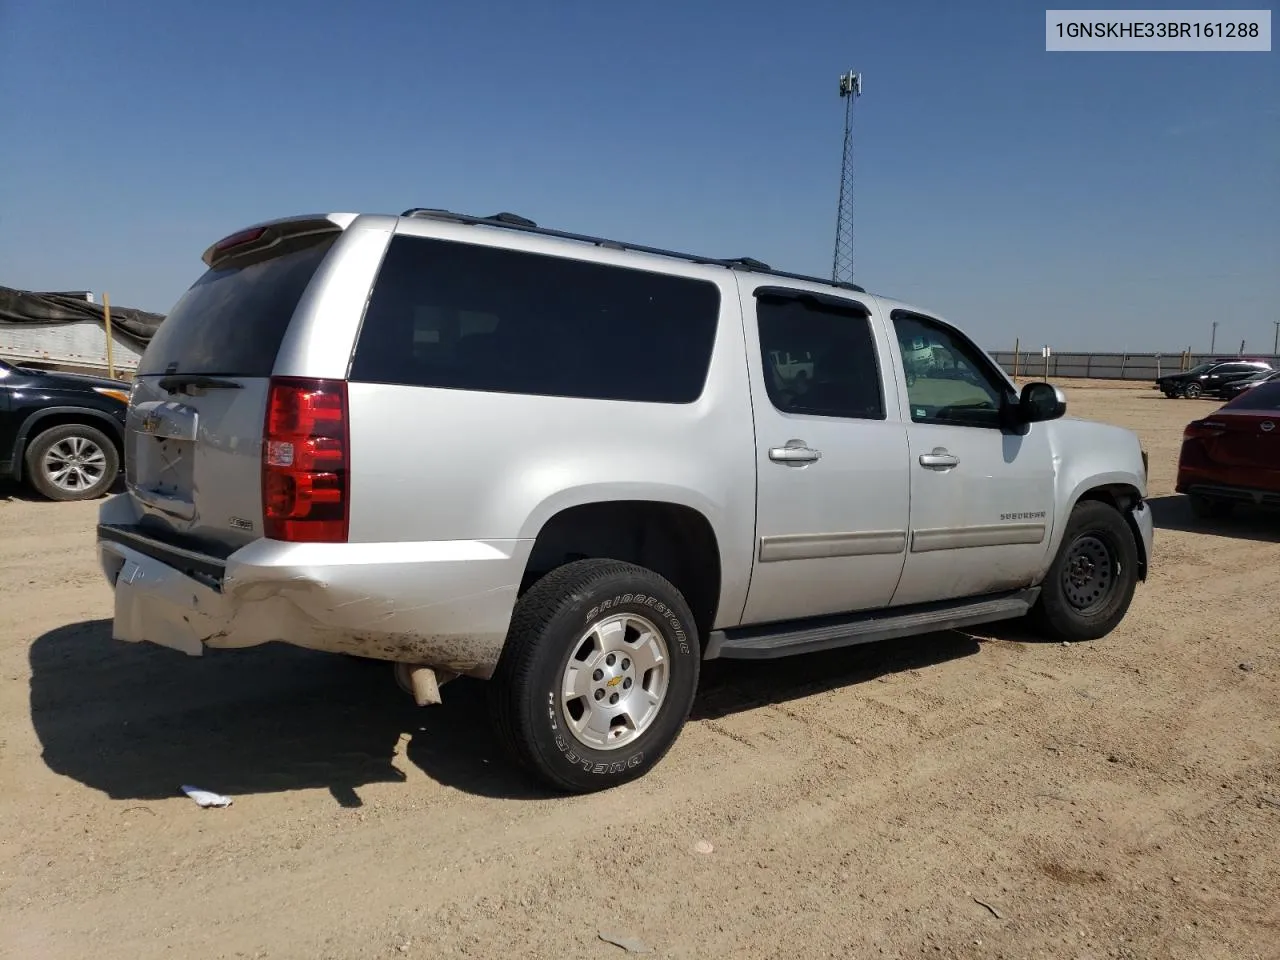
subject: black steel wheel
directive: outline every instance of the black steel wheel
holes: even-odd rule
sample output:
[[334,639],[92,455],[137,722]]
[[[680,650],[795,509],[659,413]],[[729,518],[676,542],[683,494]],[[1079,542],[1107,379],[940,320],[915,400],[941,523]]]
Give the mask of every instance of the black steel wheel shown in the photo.
[[1112,631],[1124,617],[1133,597],[1138,577],[1138,548],[1135,534],[1122,514],[1107,502],[1089,500],[1079,503],[1072,512],[1059,550],[1041,587],[1041,593],[1033,614],[1046,634],[1053,639],[1074,642],[1096,639]]

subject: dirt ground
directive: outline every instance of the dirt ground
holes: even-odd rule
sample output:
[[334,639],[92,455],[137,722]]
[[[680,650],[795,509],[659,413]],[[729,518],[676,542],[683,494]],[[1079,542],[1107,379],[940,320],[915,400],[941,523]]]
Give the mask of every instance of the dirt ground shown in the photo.
[[[478,684],[446,686],[444,706],[419,710],[394,685],[390,669],[273,646],[198,658],[109,639],[110,594],[96,567],[91,533],[97,504],[58,505],[0,491],[0,955],[25,959],[84,958],[626,957],[601,931],[640,941],[658,957],[1279,958],[1280,945],[1280,518],[1253,516],[1212,524],[1195,522],[1171,488],[1182,425],[1214,408],[1205,401],[1167,401],[1146,385],[1066,384],[1072,413],[1136,428],[1150,453],[1157,540],[1153,572],[1119,631],[1093,645],[1040,644],[1013,625],[984,638],[947,633],[764,665],[710,663],[691,724],[652,775],[622,790],[581,798],[552,798],[535,791],[503,762],[486,728]],[[231,808],[204,811],[178,791],[186,783],[233,795]]]

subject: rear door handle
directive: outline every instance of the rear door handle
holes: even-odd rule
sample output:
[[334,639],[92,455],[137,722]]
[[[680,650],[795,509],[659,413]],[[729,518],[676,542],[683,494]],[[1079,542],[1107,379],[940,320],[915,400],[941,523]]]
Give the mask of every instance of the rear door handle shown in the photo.
[[919,461],[922,466],[932,469],[948,469],[959,465],[959,458],[940,447],[934,449],[931,453],[923,454],[919,457]]
[[815,462],[821,458],[820,451],[810,448],[801,440],[788,440],[784,446],[770,448],[768,452],[771,461],[791,465],[800,465]]

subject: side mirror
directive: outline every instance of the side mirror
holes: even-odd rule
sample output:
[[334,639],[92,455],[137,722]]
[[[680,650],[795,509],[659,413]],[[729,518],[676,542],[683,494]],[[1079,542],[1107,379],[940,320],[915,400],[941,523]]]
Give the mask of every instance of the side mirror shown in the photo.
[[1018,418],[1025,423],[1043,422],[1060,418],[1066,413],[1066,397],[1062,390],[1051,384],[1044,382],[1033,382],[1025,385],[1021,392],[1018,405]]

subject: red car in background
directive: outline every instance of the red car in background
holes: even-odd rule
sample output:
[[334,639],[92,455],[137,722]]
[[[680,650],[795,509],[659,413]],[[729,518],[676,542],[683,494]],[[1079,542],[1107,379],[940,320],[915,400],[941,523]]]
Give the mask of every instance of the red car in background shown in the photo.
[[1190,496],[1193,513],[1202,517],[1222,517],[1230,514],[1236,504],[1245,503],[1280,507],[1280,380],[1271,380],[1246,390],[1205,418],[1192,422],[1185,428],[1178,466],[1176,491]]

